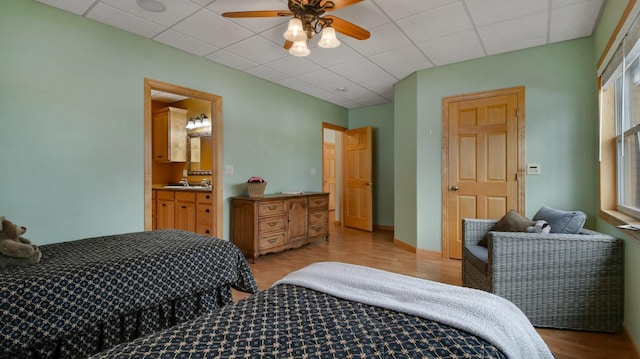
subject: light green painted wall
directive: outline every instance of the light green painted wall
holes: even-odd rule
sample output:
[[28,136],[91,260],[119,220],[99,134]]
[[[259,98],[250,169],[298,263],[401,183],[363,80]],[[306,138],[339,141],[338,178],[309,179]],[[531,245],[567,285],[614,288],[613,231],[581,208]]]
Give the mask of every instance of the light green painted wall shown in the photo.
[[[396,159],[417,155],[416,187],[396,185],[396,199],[399,191],[411,191],[404,196],[416,196],[416,211],[410,203],[396,203],[395,217],[399,218],[416,212],[416,238],[396,237],[408,243],[416,242],[418,248],[441,252],[441,155],[442,113],[441,102],[443,97],[523,85],[526,89],[526,162],[541,163],[542,175],[526,177],[526,215],[531,216],[543,205],[569,209],[582,209],[590,218],[588,225],[593,225],[597,216],[596,183],[598,126],[596,85],[594,76],[593,39],[587,38],[518,51],[421,71],[417,75],[417,105],[416,121],[410,118],[396,119],[396,134],[403,134],[408,137],[399,142],[396,136]],[[400,228],[396,222],[396,232],[403,231],[410,235],[411,229]],[[396,102],[403,100],[396,91]],[[413,78],[401,81],[412,83]],[[593,197],[584,195],[593,192]],[[411,101],[414,94],[408,94]],[[410,145],[415,139],[415,146]]]
[[[640,300],[640,262],[640,243],[635,239],[627,236],[624,232],[617,229],[605,221],[600,219],[597,226],[598,230],[623,239],[624,240],[625,262],[625,291],[624,324],[635,343],[637,348],[640,344]],[[594,36],[596,43],[596,50],[594,56],[596,61],[600,58],[603,51],[623,13],[626,6],[627,1],[619,0],[607,1]]]
[[372,134],[373,142],[373,223],[378,225],[393,226],[394,222],[393,210],[394,202],[394,169],[393,165],[394,157],[394,107],[392,103],[364,107],[357,109],[353,109],[349,111],[349,128],[354,129],[371,125],[373,128]]
[[417,203],[416,199],[417,187],[417,161],[418,151],[417,146],[418,106],[419,102],[417,97],[418,89],[418,75],[414,73],[395,85],[394,90],[394,174],[394,237],[412,246],[417,247]]
[[[224,232],[228,238],[228,197],[242,194],[245,180],[255,174],[268,180],[267,193],[295,189],[321,191],[322,121],[347,127],[348,111],[342,108],[129,33],[29,0],[4,0],[0,12],[0,154],[0,214],[28,227],[27,237],[39,244],[43,244],[100,235],[143,230],[143,78],[150,78],[223,96],[224,164],[235,165],[235,174],[223,176],[225,205]],[[310,175],[310,168],[317,168],[317,176]]]

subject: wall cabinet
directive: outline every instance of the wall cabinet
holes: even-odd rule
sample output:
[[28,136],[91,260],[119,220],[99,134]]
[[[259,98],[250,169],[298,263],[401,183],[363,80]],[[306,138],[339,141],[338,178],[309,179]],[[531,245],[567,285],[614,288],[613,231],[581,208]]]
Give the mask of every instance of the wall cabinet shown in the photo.
[[208,192],[173,191],[169,190],[154,190],[155,204],[155,212],[156,216],[154,229],[170,229],[168,228],[180,229],[205,235],[213,235],[213,217],[212,194]]
[[187,110],[173,107],[165,107],[154,112],[152,125],[153,135],[153,157],[155,161],[162,162],[186,162],[187,150],[187,135],[186,131],[187,115]]
[[298,247],[320,238],[328,239],[328,211],[329,193],[312,193],[314,194],[291,195],[280,195],[260,197],[231,197],[231,241],[238,246],[245,255],[251,258],[254,263],[259,255]]

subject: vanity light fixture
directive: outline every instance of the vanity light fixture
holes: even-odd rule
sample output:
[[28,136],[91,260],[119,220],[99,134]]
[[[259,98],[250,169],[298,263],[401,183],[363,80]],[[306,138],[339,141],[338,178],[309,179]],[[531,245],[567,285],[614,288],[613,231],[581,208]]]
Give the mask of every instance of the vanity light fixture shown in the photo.
[[211,127],[211,123],[208,117],[203,113],[201,113],[201,114],[194,117],[189,118],[189,119],[186,126],[187,129],[210,128]]

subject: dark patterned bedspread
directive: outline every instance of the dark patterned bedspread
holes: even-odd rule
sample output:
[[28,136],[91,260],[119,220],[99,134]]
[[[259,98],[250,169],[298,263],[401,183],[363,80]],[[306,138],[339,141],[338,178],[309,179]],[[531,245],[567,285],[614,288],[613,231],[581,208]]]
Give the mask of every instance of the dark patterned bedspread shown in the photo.
[[[123,333],[123,326],[132,325],[138,335],[145,315],[154,315],[167,324],[164,328],[176,323],[176,313],[187,309],[202,313],[205,309],[216,308],[232,302],[230,286],[246,292],[258,291],[254,278],[243,255],[235,245],[226,241],[179,230],[160,230],[85,239],[41,246],[43,257],[39,265],[0,270],[0,357],[12,357],[67,356],[60,353],[58,341],[77,332],[92,332],[86,329],[94,326],[95,338],[74,338],[75,341],[100,341],[86,345],[104,349],[129,338],[116,338],[116,342],[110,344],[104,326],[115,326],[114,330]],[[187,304],[198,308],[177,308],[176,299],[196,296]],[[83,342],[75,343],[78,347],[69,349],[70,353],[81,354]],[[129,319],[125,321],[127,313],[136,313]],[[144,308],[154,308],[153,312],[145,312]]]
[[223,308],[219,312],[205,315],[195,320],[132,342],[121,344],[97,355],[94,358],[287,358],[506,358],[494,346],[479,338],[454,328],[418,317],[360,303],[340,299],[324,293],[293,285],[281,284]]

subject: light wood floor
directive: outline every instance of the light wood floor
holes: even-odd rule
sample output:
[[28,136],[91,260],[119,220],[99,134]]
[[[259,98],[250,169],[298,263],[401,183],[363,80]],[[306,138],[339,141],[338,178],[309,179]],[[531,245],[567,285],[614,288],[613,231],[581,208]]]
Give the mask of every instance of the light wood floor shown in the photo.
[[[330,226],[330,241],[319,240],[300,248],[258,257],[257,262],[250,265],[260,289],[267,289],[275,282],[291,272],[304,267],[309,264],[322,261],[335,261],[362,265],[435,281],[461,286],[461,262],[456,260],[441,260],[439,255],[417,254],[393,244],[393,233],[389,231],[375,231],[371,233],[338,226]],[[558,359],[637,359],[622,334],[610,334],[548,329],[538,329],[538,331]],[[234,291],[234,299],[240,299],[248,294]]]

